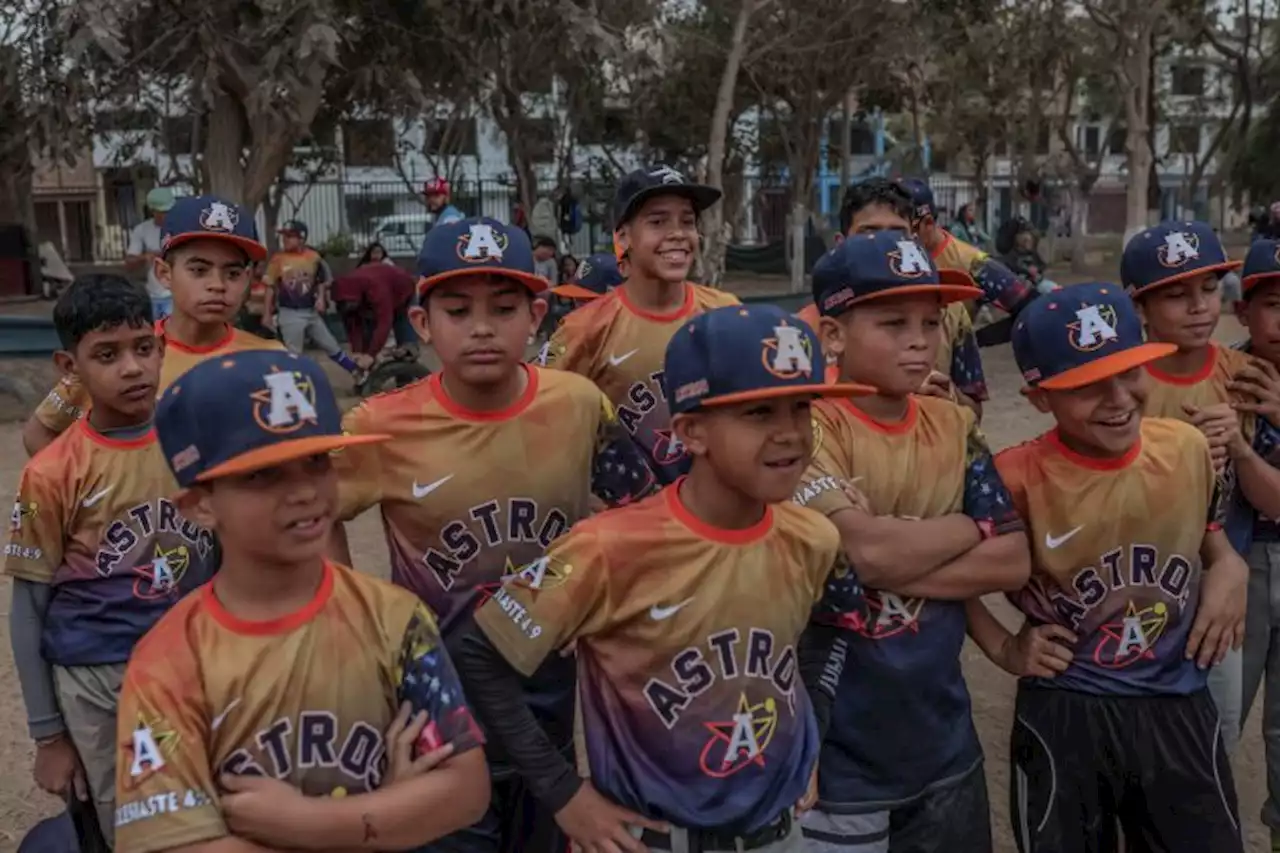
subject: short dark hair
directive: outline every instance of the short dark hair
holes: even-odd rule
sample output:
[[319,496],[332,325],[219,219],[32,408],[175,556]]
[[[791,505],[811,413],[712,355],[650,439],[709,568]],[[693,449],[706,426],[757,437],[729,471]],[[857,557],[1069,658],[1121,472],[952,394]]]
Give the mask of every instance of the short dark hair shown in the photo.
[[53,320],[63,350],[73,350],[84,337],[93,331],[111,329],[124,324],[134,328],[152,326],[154,322],[150,298],[142,287],[118,275],[93,273],[78,276],[60,296],[54,308]]
[[847,234],[857,213],[872,205],[880,205],[888,208],[908,222],[913,221],[914,205],[910,194],[896,182],[881,177],[874,177],[851,185],[847,188],[843,197],[839,214],[840,234]]
[[538,236],[534,239],[533,248],[538,249],[536,248],[545,247],[556,248],[556,243],[552,238],[545,236]]

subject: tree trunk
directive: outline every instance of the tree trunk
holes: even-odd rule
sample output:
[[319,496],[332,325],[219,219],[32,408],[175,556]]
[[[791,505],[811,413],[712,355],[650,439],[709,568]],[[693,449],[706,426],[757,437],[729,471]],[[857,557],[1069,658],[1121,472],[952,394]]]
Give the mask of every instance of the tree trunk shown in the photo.
[[842,114],[840,149],[840,184],[841,194],[849,186],[852,176],[852,137],[853,119],[858,107],[858,100],[857,91],[851,88],[846,94]]
[[1148,194],[1153,157],[1148,134],[1148,124],[1151,89],[1152,20],[1139,12],[1140,21],[1134,41],[1132,54],[1122,59],[1128,66],[1128,78],[1133,85],[1124,98],[1126,117],[1126,150],[1128,170],[1125,241],[1148,226]]
[[[730,117],[733,110],[738,75],[746,47],[749,20],[758,0],[741,0],[734,24],[729,50],[720,80],[712,118],[708,148],[706,181],[709,185],[723,190],[723,173]],[[704,214],[705,239],[702,268],[705,282],[718,287],[723,279],[726,249],[730,234],[725,213],[724,200],[720,204],[714,205]]]
[[1078,186],[1071,191],[1070,211],[1069,218],[1071,230],[1071,272],[1077,274],[1085,274],[1087,265],[1086,248],[1086,235],[1091,191],[1091,187]]
[[224,92],[218,92],[213,95],[209,121],[205,138],[204,163],[209,179],[208,191],[232,202],[243,204],[246,200],[243,155],[248,133],[248,123],[242,106],[235,97]]

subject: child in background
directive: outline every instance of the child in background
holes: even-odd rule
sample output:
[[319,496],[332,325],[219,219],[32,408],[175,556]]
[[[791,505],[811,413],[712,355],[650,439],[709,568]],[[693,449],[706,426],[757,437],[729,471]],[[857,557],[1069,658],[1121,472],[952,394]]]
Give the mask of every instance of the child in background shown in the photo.
[[36,744],[35,779],[43,791],[93,801],[104,838],[111,841],[115,798],[115,713],[125,665],[136,643],[170,606],[211,577],[218,561],[212,534],[181,517],[171,498],[177,486],[167,468],[152,423],[164,347],[152,320],[152,304],[144,290],[115,275],[79,276],[61,296],[53,313],[62,348],[54,357],[60,369],[86,391],[92,404],[86,417],[27,462],[20,481],[6,549],[5,573],[13,578],[10,633],[31,735]]
[[559,266],[556,259],[556,242],[548,236],[538,236],[534,239],[533,246],[534,272],[546,281],[548,286],[554,286],[559,280]]
[[[214,196],[180,198],[164,218],[161,256],[154,260],[156,276],[173,295],[173,313],[156,324],[157,332],[165,342],[158,392],[188,369],[204,359],[242,350],[282,348],[278,342],[257,337],[232,325],[243,303],[252,278],[250,271],[254,262],[264,259],[267,251],[259,241],[252,216],[241,207]],[[35,454],[79,419],[89,402],[87,393],[71,376],[64,376],[23,427],[23,443],[29,454]]]

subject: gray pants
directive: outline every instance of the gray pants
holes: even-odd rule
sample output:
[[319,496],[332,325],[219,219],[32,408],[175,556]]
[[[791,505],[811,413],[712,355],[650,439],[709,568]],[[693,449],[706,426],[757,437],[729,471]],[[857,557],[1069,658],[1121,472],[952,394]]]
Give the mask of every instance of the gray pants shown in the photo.
[[342,349],[322,316],[315,309],[296,309],[280,307],[278,311],[277,321],[280,335],[287,349],[295,353],[301,354],[309,340],[328,355],[333,356],[341,353]]
[[1231,649],[1224,658],[1222,662],[1214,666],[1209,672],[1207,685],[1220,715],[1220,728],[1224,748],[1228,756],[1233,756],[1239,741],[1242,727],[1243,665],[1243,651],[1239,649]]
[[65,668],[55,665],[53,672],[59,703],[68,732],[82,763],[103,836],[110,846],[114,843],[116,744],[116,722],[118,701],[125,668],[124,664]]
[[1273,832],[1280,831],[1280,543],[1254,543],[1249,556],[1250,573],[1242,685],[1242,707],[1247,714],[1265,677],[1262,730],[1266,760],[1268,796],[1263,807],[1262,820]]

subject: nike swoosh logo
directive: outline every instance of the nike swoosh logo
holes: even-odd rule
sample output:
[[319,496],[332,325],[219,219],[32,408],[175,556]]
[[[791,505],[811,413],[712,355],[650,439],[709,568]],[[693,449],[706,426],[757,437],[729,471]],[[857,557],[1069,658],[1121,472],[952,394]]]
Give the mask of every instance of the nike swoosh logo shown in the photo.
[[619,356],[615,355],[611,355],[608,360],[612,366],[618,366],[637,353],[639,349],[634,349]]
[[670,606],[664,607],[657,605],[652,606],[650,610],[650,616],[655,621],[664,621],[677,613],[687,605],[693,601],[693,596],[681,602]]
[[420,499],[425,497],[439,488],[451,479],[455,475],[451,474],[425,485],[420,485],[415,481],[412,486],[413,495],[415,499]]
[[236,698],[216,717],[211,722],[211,731],[217,731],[230,713],[233,710],[240,704],[241,698]]
[[1045,544],[1048,549],[1053,550],[1059,547],[1079,532],[1083,526],[1077,526],[1077,527],[1056,538],[1047,532],[1045,536]]
[[85,508],[91,508],[99,502],[110,492],[113,490],[114,486],[107,486],[83,500],[82,505]]

